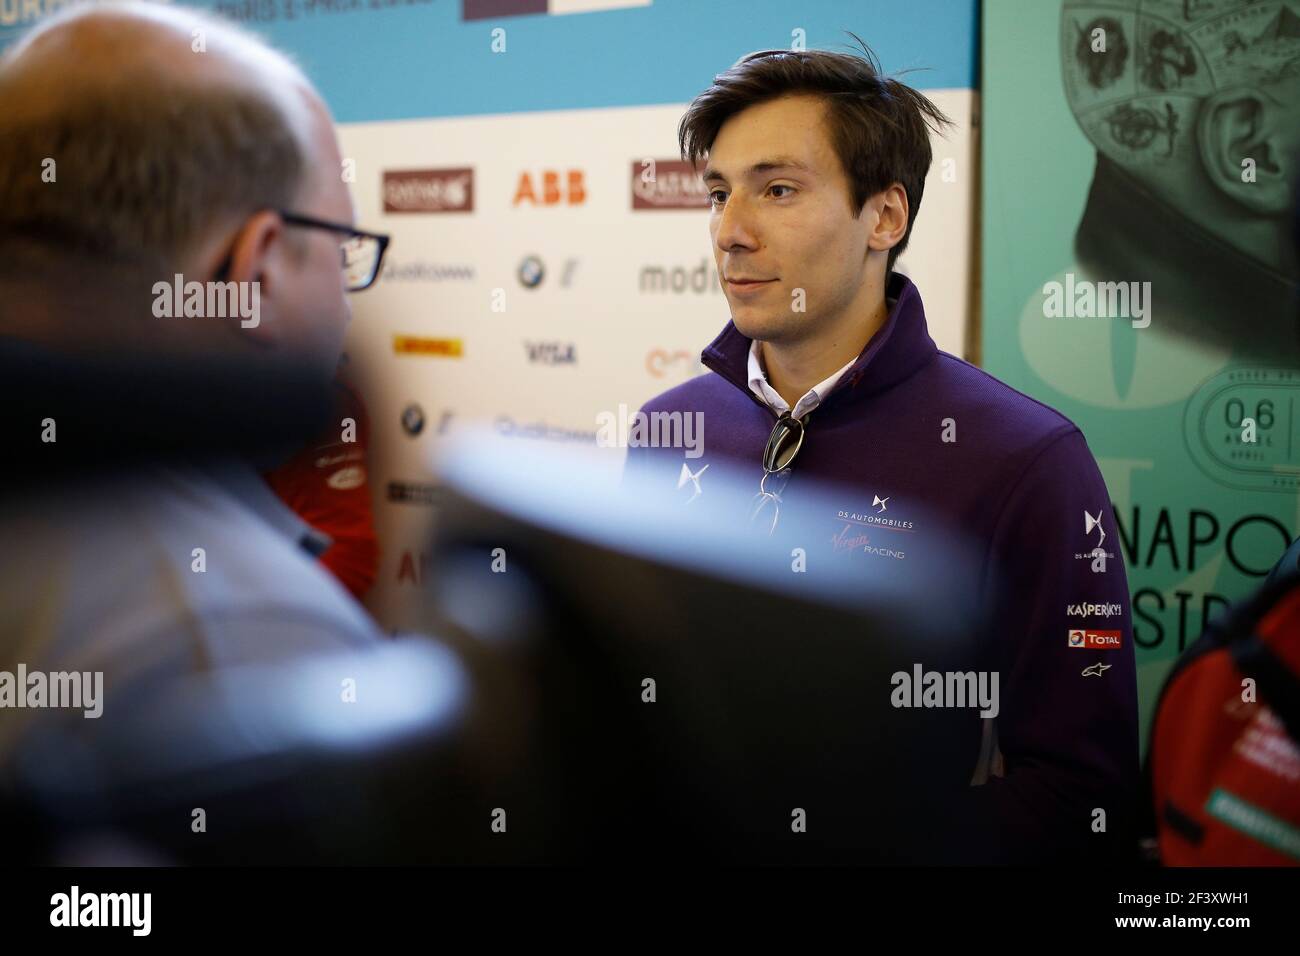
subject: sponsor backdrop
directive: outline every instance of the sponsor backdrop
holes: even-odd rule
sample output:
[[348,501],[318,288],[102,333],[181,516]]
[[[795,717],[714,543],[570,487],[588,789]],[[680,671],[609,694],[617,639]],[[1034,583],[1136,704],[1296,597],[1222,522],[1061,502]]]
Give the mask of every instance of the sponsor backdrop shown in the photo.
[[[1266,189],[1267,153],[1249,131],[1224,130],[1223,142],[1238,144],[1223,162],[1207,132],[1232,114],[1207,112],[1208,97],[1228,89],[1233,99],[1290,129],[1300,122],[1295,70],[1300,61],[1300,5],[1277,0],[999,0],[984,7],[983,364],[991,373],[1064,412],[1081,427],[1104,472],[1112,501],[1095,503],[1094,517],[1103,511],[1106,550],[1125,560],[1133,603],[1144,747],[1155,697],[1171,664],[1217,610],[1258,586],[1296,532],[1298,460],[1293,291],[1264,253],[1236,253],[1257,230],[1283,226],[1258,205],[1214,206],[1240,189]],[[1262,169],[1256,182],[1245,171],[1253,152]],[[1081,513],[1078,540],[1094,544]],[[1206,204],[1216,215],[1193,223]]]
[[[634,410],[653,395],[703,371],[698,354],[729,318],[707,236],[707,197],[697,176],[677,159],[676,125],[688,101],[746,52],[775,48],[851,49],[850,30],[872,45],[886,70],[928,93],[958,126],[936,143],[920,222],[900,266],[920,284],[939,346],[965,356],[971,309],[975,134],[976,0],[564,0],[227,0],[204,4],[263,34],[299,61],[335,112],[361,227],[393,234],[382,278],[356,298],[348,348],[372,420],[371,476],[382,555],[379,577],[367,603],[389,628],[417,627],[413,598],[424,571],[424,547],[438,508],[430,468],[445,438],[475,423],[512,439],[595,445],[598,414]],[[0,47],[59,4],[46,0],[0,0]],[[625,452],[611,448],[601,457],[615,475]]]

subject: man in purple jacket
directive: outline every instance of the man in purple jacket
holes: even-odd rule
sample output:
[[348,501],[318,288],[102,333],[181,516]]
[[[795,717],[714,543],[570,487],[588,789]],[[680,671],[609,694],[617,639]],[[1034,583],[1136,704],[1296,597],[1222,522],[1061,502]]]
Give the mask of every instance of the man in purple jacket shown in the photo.
[[702,448],[630,447],[627,471],[677,489],[686,508],[710,503],[708,465],[714,461],[753,471],[751,519],[766,535],[794,505],[801,480],[835,483],[843,499],[807,548],[807,560],[855,560],[872,579],[925,572],[927,559],[943,560],[942,524],[973,540],[983,563],[972,572],[986,622],[970,636],[982,666],[1000,677],[1001,708],[984,722],[970,756],[971,796],[1007,861],[1110,857],[1125,850],[1138,770],[1136,682],[1128,590],[1107,488],[1080,430],[1061,414],[934,346],[917,287],[892,268],[912,232],[931,158],[929,131],[951,123],[926,96],[882,75],[869,49],[865,57],[824,52],[766,51],[742,58],[693,101],[679,125],[682,154],[703,169],[712,204],[709,234],[732,319],[701,355],[710,372],[662,394],[643,407],[641,415],[680,413],[706,425]]

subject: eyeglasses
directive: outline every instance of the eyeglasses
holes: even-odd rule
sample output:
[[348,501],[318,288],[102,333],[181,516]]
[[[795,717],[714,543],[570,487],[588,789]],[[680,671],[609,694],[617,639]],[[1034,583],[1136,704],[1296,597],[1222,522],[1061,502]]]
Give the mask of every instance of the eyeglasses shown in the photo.
[[[770,513],[769,535],[775,531],[779,517],[781,500],[779,491],[770,491],[767,486],[768,480],[774,477],[783,477],[788,482],[790,468],[804,442],[806,425],[812,415],[808,414],[801,419],[793,419],[787,411],[778,418],[769,436],[763,455],[764,474],[760,480],[760,490],[751,503],[749,521],[761,525],[759,519]],[[785,490],[783,482],[779,490]]]
[[282,210],[277,210],[282,219],[290,225],[328,230],[345,236],[340,245],[342,267],[348,292],[361,291],[370,287],[377,278],[391,236],[359,230],[351,226],[317,219]]

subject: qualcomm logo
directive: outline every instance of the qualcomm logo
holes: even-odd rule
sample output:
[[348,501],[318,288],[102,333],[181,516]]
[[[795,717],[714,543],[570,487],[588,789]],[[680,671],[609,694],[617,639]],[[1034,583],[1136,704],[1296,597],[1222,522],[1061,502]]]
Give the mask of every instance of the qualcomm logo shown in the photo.
[[694,486],[694,492],[687,501],[688,504],[702,493],[702,489],[700,483],[700,478],[710,465],[704,465],[699,471],[692,473],[686,463],[683,462],[677,485],[679,490],[685,486],[689,480]]

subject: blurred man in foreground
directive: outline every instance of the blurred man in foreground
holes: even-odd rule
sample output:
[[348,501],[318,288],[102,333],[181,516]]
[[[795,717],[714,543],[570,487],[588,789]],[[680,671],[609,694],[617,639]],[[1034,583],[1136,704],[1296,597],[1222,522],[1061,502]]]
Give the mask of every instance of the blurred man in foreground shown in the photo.
[[[133,362],[162,369],[197,360],[236,370],[282,360],[329,387],[350,313],[345,292],[367,286],[377,273],[384,239],[357,231],[328,110],[295,65],[251,36],[199,11],[127,2],[73,10],[44,22],[0,59],[0,337],[37,355]],[[54,687],[42,674],[81,674],[84,695],[102,671],[103,697],[95,706],[111,717],[113,695],[168,676],[233,664],[274,660],[310,651],[371,646],[382,636],[366,613],[313,559],[328,543],[281,503],[257,472],[274,464],[230,454],[192,466],[168,463],[91,479],[66,481],[9,499],[0,508],[0,669]],[[186,426],[168,419],[170,406],[193,398],[221,405],[201,376],[184,388],[156,398],[160,442]],[[89,439],[90,427],[63,430],[53,418],[23,424],[24,441],[39,432],[50,454]],[[0,722],[0,755],[9,751],[33,709],[6,709]],[[19,686],[26,708],[69,705]],[[219,415],[210,441],[220,450],[238,437],[221,431]],[[140,426],[107,419],[103,429]]]

